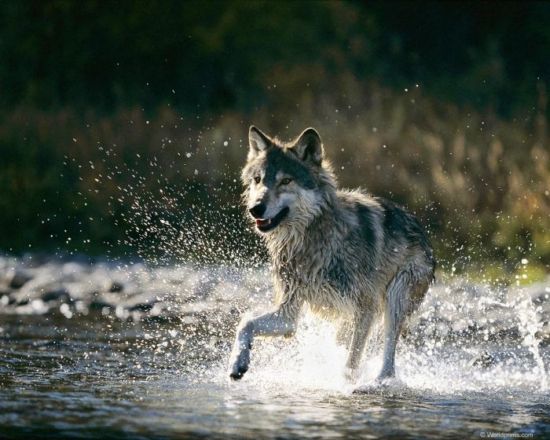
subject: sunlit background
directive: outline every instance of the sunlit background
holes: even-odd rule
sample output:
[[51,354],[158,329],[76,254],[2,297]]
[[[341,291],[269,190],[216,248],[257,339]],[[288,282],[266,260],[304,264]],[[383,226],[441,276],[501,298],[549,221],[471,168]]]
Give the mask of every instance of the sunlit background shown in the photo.
[[206,236],[224,247],[217,227],[229,229],[233,238],[246,233],[240,210],[238,173],[246,155],[247,129],[252,122],[268,133],[290,140],[308,125],[318,128],[343,186],[362,186],[377,195],[390,197],[416,212],[428,227],[444,270],[472,269],[480,263],[495,276],[516,272],[522,258],[529,258],[534,278],[550,269],[550,170],[547,91],[550,68],[550,9],[546,3],[517,2],[499,8],[490,2],[434,3],[420,9],[414,2],[117,2],[15,1],[1,4],[0,43],[0,249],[7,253],[42,252],[130,255],[146,252],[149,257],[197,258],[197,247],[180,237],[182,226],[197,220],[200,210]]
[[[0,438],[225,438],[478,438],[492,431],[542,437],[550,435],[550,107],[550,2],[194,1],[132,1],[8,0],[0,2]],[[247,154],[249,125],[288,141],[310,125],[319,130],[342,187],[358,187],[395,201],[417,214],[428,231],[438,260],[437,283],[431,287],[396,354],[397,383],[361,396],[350,394],[357,386],[370,383],[381,367],[380,338],[373,331],[356,384],[344,379],[346,350],[334,342],[336,328],[305,310],[295,339],[255,341],[250,370],[240,383],[228,383],[226,369],[236,326],[243,315],[267,310],[272,295],[267,256],[241,205],[239,175]]]

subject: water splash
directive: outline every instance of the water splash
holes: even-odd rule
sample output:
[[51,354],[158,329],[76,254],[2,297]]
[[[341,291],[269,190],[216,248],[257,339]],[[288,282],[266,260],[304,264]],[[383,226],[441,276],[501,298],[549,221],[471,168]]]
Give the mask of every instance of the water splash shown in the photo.
[[[487,392],[508,395],[531,393],[542,395],[548,392],[548,374],[545,366],[550,360],[550,352],[541,346],[548,343],[549,335],[543,332],[542,322],[549,317],[550,307],[533,307],[531,296],[536,292],[544,292],[546,282],[533,287],[529,296],[517,288],[507,291],[457,282],[452,286],[438,285],[432,288],[412,325],[409,337],[400,343],[396,359],[397,379],[390,387],[382,387],[377,391],[385,393],[431,393],[441,395],[463,395]],[[280,390],[313,389],[349,393],[358,386],[373,383],[382,365],[380,328],[371,338],[360,369],[362,373],[356,383],[347,382],[344,375],[347,351],[336,343],[336,328],[307,311],[298,328],[295,340],[259,339],[255,346],[251,368],[243,380],[251,386]],[[225,371],[219,371],[220,380]]]
[[533,356],[536,366],[533,370],[540,378],[540,388],[543,392],[548,390],[548,376],[540,348],[540,341],[537,336],[543,332],[543,324],[538,312],[542,310],[542,306],[535,307],[532,300],[531,296],[527,296],[525,292],[521,292],[522,294],[516,305],[517,315],[519,322],[518,328],[523,337],[522,345],[526,347]]
[[[141,258],[139,263],[134,259],[98,261],[92,264],[69,260],[0,259],[0,265],[5,274],[0,293],[0,313],[58,316],[68,320],[79,320],[86,316],[123,322],[155,322],[177,332],[177,337],[163,331],[154,349],[165,354],[164,343],[176,339],[185,373],[202,381],[206,376],[225,384],[227,358],[239,317],[248,310],[266,310],[271,300],[265,253],[239,213],[238,200],[224,203],[222,187],[197,188],[191,181],[182,187],[174,186],[164,175],[165,169],[177,169],[178,163],[160,164],[154,156],[135,160],[149,160],[150,174],[137,173],[130,160],[125,169],[109,167],[109,154],[116,154],[107,148],[100,172],[91,164],[90,177],[113,192],[109,215],[126,233],[114,247],[124,245]],[[524,392],[548,392],[548,373],[550,330],[549,280],[529,288],[496,288],[454,277],[433,287],[411,324],[409,338],[399,345],[397,356],[398,391],[413,390],[446,394],[489,391],[503,393]],[[335,327],[306,312],[294,340],[258,339],[253,355],[253,364],[243,383],[261,390],[317,390],[348,393],[358,385],[372,383],[381,367],[379,332],[375,332],[368,346],[358,382],[352,385],[343,378],[347,351],[335,343]],[[159,338],[159,333],[150,332],[146,340]],[[230,193],[238,193],[235,178]],[[207,373],[212,368],[217,372],[213,377]]]

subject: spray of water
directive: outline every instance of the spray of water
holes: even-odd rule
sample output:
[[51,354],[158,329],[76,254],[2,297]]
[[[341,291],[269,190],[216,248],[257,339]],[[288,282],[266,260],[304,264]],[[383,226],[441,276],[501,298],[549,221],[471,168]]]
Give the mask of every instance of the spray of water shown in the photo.
[[[456,313],[456,321],[447,321],[449,309],[460,309],[463,304],[457,290],[439,285],[432,288],[409,337],[401,343],[397,356],[397,380],[383,388],[369,387],[370,392],[395,393],[399,394],[415,392],[449,395],[490,392],[514,395],[525,393],[548,393],[548,375],[544,366],[549,362],[548,353],[540,348],[540,317],[529,298],[504,304],[483,295],[467,309],[475,312]],[[372,337],[361,368],[362,373],[356,384],[347,382],[344,375],[346,350],[336,343],[334,326],[306,312],[294,341],[267,339],[256,344],[252,369],[244,379],[252,387],[266,387],[273,390],[318,389],[348,393],[361,385],[372,385],[382,363],[380,337],[376,334]],[[484,295],[500,296],[502,292],[484,292]],[[490,317],[496,307],[498,311],[498,319]],[[522,292],[512,291],[511,296],[519,296]],[[225,371],[219,370],[220,380]]]
[[[146,264],[119,263],[116,267],[104,266],[101,277],[125,284],[126,302],[103,293],[99,302],[104,301],[101,312],[125,320],[138,320],[150,317],[174,317],[179,326],[163,336],[181,348],[179,365],[189,374],[226,384],[226,364],[235,328],[241,314],[251,310],[266,310],[271,298],[264,251],[255,236],[249,232],[236,200],[221,202],[224,187],[198,188],[190,184],[184,187],[173,186],[163,175],[163,166],[154,160],[150,161],[151,175],[157,184],[152,186],[150,177],[133,171],[129,164],[126,170],[110,169],[106,160],[99,182],[115,183],[118,196],[114,197],[110,213],[114,222],[125,229],[125,237],[117,244],[126,246],[131,254],[140,256]],[[404,392],[412,390],[445,394],[493,391],[507,393],[525,392],[548,393],[548,324],[550,313],[548,294],[550,279],[528,289],[517,287],[504,288],[472,283],[457,276],[433,287],[411,325],[410,336],[399,345],[397,357],[398,378],[392,391]],[[252,366],[242,383],[231,385],[292,392],[297,389],[350,392],[359,385],[372,383],[381,366],[379,333],[375,332],[368,346],[357,383],[349,383],[344,377],[346,350],[335,342],[335,327],[306,311],[294,340],[259,339],[254,348]],[[81,298],[63,308],[65,315],[86,311],[95,306],[82,293]],[[31,306],[27,310],[47,313],[47,308]],[[120,175],[126,176],[126,182],[115,182]],[[102,293],[113,286],[98,288]]]

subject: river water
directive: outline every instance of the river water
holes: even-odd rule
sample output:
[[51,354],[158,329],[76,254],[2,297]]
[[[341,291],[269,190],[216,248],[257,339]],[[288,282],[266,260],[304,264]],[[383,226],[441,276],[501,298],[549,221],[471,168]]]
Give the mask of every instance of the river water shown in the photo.
[[257,340],[250,370],[241,382],[229,382],[225,371],[235,328],[242,314],[266,309],[271,299],[267,269],[182,265],[155,267],[137,263],[120,263],[32,257],[21,258],[1,257],[0,266],[0,438],[396,438],[480,438],[501,435],[542,438],[550,436],[550,279],[527,287],[496,288],[453,278],[433,286],[411,325],[411,334],[399,345],[396,363],[398,380],[385,387],[375,387],[372,381],[381,365],[380,338],[376,333],[370,341],[358,383],[348,383],[344,378],[345,350],[335,343],[335,328],[305,310],[296,338]]

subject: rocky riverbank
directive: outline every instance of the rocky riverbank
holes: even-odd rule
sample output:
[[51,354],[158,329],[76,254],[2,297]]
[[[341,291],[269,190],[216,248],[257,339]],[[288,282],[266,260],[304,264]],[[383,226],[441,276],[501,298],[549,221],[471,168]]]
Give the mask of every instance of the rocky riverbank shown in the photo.
[[[191,265],[150,267],[142,263],[118,263],[103,261],[89,262],[84,259],[44,258],[28,256],[23,258],[0,257],[0,314],[29,315],[59,315],[69,319],[76,319],[80,316],[94,315],[98,317],[128,321],[152,320],[191,323],[198,320],[216,321],[233,325],[242,313],[250,309],[266,307],[270,297],[270,282],[267,269],[241,269],[218,266],[199,267]],[[413,323],[413,333],[437,340],[498,340],[503,338],[524,340],[529,335],[541,344],[550,343],[550,278],[523,288],[515,287],[496,289],[457,278],[449,283],[433,285]]]

